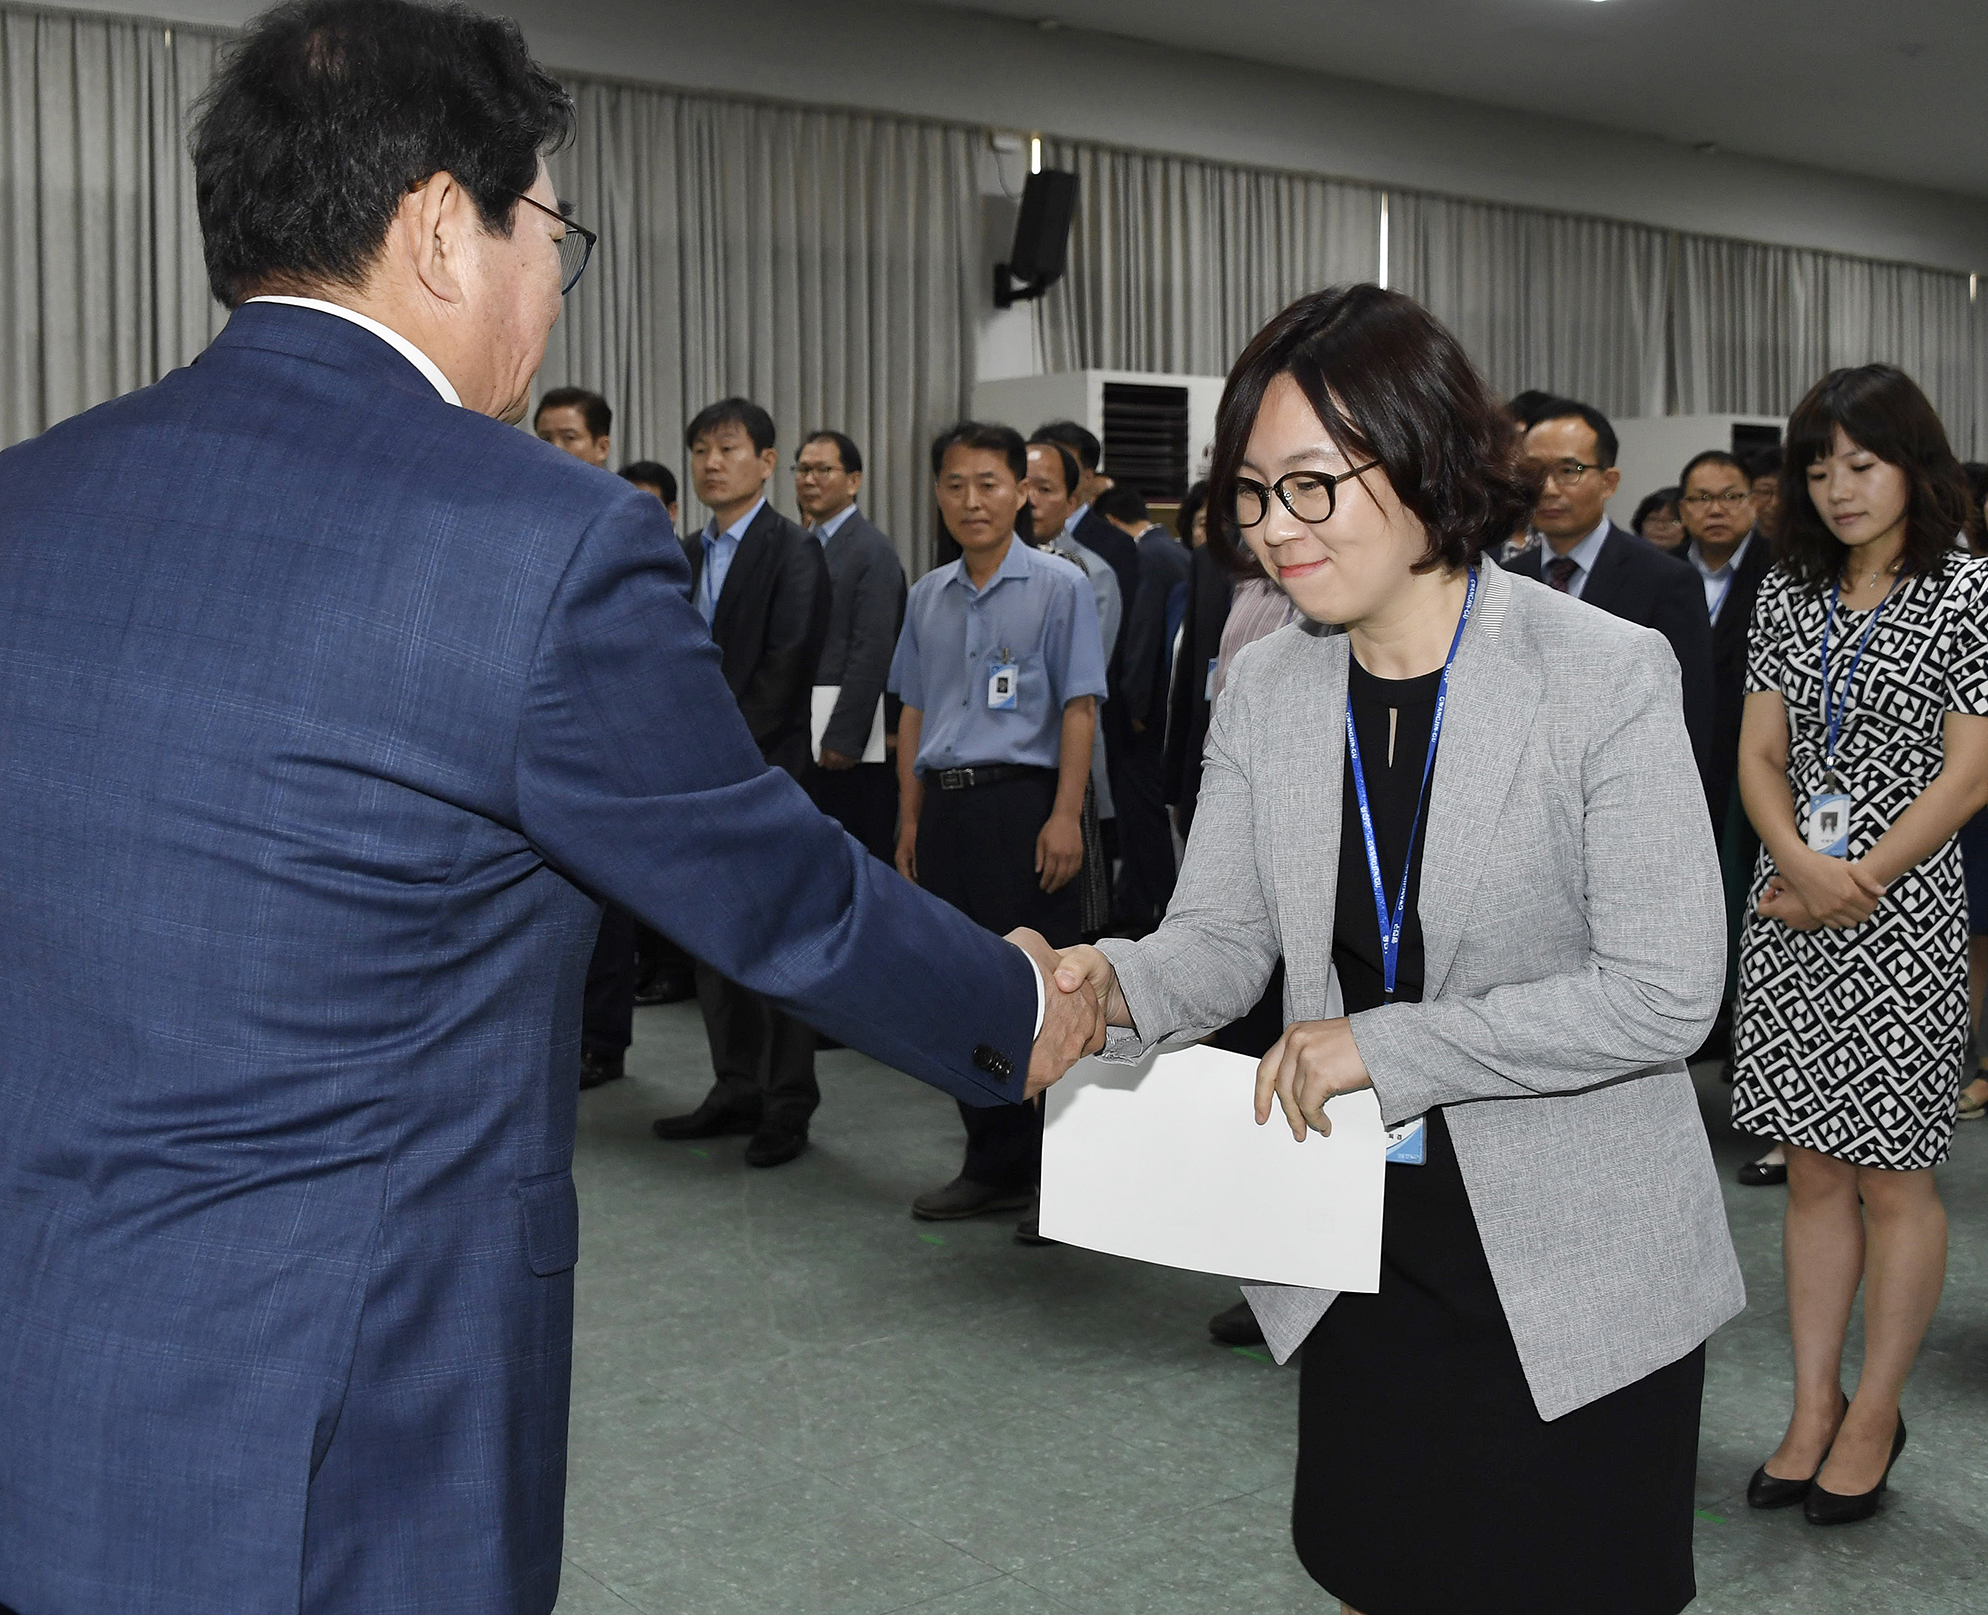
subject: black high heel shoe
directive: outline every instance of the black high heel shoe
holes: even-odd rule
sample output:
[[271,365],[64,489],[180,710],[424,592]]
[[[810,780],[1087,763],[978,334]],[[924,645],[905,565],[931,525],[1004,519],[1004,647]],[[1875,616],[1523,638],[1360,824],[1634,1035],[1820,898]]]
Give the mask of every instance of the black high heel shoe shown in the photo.
[[[1789,1507],[1806,1500],[1814,1483],[1815,1475],[1802,1479],[1788,1479],[1770,1475],[1763,1465],[1756,1469],[1749,1481],[1745,1497],[1750,1508],[1768,1510]],[[1843,1411],[1839,1415],[1839,1425],[1849,1406],[1849,1397],[1839,1390]],[[1827,1448],[1823,1460],[1818,1463],[1816,1474],[1827,1460]]]
[[1862,1494],[1846,1495],[1832,1493],[1818,1485],[1812,1485],[1804,1502],[1804,1519],[1812,1525],[1833,1526],[1857,1522],[1871,1517],[1878,1511],[1880,1494],[1886,1489],[1889,1475],[1906,1443],[1906,1428],[1901,1414],[1885,1471],[1876,1487]]

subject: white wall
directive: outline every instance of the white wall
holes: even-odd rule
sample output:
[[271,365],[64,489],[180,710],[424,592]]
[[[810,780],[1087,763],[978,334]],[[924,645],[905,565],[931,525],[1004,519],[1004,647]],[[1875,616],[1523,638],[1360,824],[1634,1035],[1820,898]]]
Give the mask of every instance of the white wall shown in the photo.
[[[1968,270],[1988,270],[1988,202],[1732,155],[1705,156],[1664,141],[1407,92],[1062,30],[1046,34],[1023,22],[928,6],[805,0],[507,0],[541,57],[555,67],[645,82],[889,111],[1055,134],[1746,238]],[[233,26],[261,7],[251,0],[67,0],[76,7]]]

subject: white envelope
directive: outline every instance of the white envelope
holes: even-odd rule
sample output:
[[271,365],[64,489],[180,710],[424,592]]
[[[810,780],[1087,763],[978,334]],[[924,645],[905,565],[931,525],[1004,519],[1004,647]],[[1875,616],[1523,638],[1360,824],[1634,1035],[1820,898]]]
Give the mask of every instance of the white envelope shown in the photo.
[[[832,717],[841,693],[841,686],[817,685],[812,688],[811,719],[811,754],[814,761],[819,762],[825,730]],[[886,761],[884,710],[884,698],[880,696],[867,743],[859,761],[865,763],[880,763]]]
[[1085,1059],[1047,1091],[1040,1206],[1040,1232],[1058,1241],[1144,1261],[1244,1279],[1336,1291],[1377,1292],[1387,1144],[1375,1093],[1345,1094],[1328,1104],[1333,1133],[1295,1141],[1279,1109],[1259,1128],[1252,1112],[1257,1060],[1202,1045],[1148,1056],[1136,1065]]

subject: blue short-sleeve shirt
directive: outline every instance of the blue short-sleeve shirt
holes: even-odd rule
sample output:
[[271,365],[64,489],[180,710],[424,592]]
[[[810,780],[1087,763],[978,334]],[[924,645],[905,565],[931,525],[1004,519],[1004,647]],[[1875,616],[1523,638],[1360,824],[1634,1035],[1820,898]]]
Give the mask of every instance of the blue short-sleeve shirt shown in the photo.
[[[916,772],[976,765],[1015,764],[1053,769],[1059,766],[1062,715],[1067,702],[1087,695],[1104,699],[1106,683],[1099,626],[1091,587],[1083,572],[1070,562],[1011,539],[1006,556],[984,588],[974,589],[962,559],[931,571],[911,589],[887,685],[891,692],[923,715]],[[989,708],[989,684],[995,668],[1011,660],[1018,671],[1016,702],[1011,711]]]

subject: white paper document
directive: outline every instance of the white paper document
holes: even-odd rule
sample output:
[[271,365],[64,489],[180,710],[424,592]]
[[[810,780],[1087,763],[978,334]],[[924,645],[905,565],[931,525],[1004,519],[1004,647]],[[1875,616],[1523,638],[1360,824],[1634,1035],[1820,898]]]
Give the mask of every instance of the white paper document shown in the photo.
[[[811,722],[811,754],[814,761],[819,763],[825,730],[832,717],[841,693],[842,686],[817,685],[812,688]],[[884,698],[879,696],[869,737],[859,761],[865,763],[880,763],[886,761],[884,710]]]
[[1085,1059],[1047,1091],[1040,1206],[1040,1232],[1058,1241],[1145,1261],[1245,1279],[1339,1291],[1377,1292],[1387,1144],[1376,1097],[1371,1090],[1339,1097],[1327,1106],[1333,1133],[1295,1141],[1280,1109],[1260,1128],[1253,1115],[1256,1059],[1197,1045],[1127,1065]]

